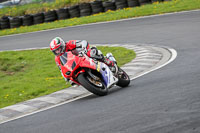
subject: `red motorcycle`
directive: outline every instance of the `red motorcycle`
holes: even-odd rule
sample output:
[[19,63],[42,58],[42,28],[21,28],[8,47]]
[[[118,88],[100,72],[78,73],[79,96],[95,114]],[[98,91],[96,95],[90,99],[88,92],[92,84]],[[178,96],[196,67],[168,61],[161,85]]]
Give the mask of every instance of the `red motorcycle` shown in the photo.
[[[86,89],[96,95],[101,96],[107,95],[108,91],[112,86],[117,85],[121,87],[125,87],[129,85],[130,81],[130,79],[126,72],[124,71],[119,67],[115,64],[117,69],[113,74],[110,69],[106,64],[102,62],[88,57],[86,54],[82,53],[78,55],[72,54],[71,50],[62,55],[60,58],[62,66],[61,65],[61,70],[64,76],[65,77],[71,80],[78,85],[81,85]],[[115,58],[113,57],[111,53],[109,53],[105,56],[111,60],[116,62]]]

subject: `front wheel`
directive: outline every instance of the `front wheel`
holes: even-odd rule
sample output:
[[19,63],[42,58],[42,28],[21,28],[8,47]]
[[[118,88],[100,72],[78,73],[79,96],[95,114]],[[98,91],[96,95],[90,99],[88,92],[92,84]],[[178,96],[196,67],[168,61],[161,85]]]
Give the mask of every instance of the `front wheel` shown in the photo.
[[78,82],[86,89],[96,95],[101,96],[107,95],[108,91],[108,89],[107,88],[101,80],[94,80],[92,77],[85,73],[81,73],[77,78]]
[[118,68],[118,78],[119,80],[117,84],[115,84],[121,87],[125,87],[129,85],[130,83],[130,79],[127,73],[119,67]]

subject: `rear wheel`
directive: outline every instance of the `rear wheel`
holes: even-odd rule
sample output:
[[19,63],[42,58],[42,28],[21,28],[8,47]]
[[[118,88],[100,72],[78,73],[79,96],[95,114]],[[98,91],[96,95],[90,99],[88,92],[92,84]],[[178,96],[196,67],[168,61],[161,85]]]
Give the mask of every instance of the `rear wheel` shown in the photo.
[[130,83],[130,79],[127,73],[119,67],[118,68],[118,78],[119,80],[117,84],[115,84],[121,87],[125,87],[129,85]]
[[101,80],[99,77],[99,80],[96,80],[90,76],[91,75],[85,73],[81,73],[77,78],[78,82],[86,89],[96,95],[101,96],[107,95],[108,91],[108,89],[107,88]]

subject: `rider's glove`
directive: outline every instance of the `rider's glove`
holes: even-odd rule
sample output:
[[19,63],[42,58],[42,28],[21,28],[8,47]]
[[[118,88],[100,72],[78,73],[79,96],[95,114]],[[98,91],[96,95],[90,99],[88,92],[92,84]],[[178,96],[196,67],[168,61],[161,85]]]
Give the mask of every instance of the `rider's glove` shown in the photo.
[[80,51],[78,55],[79,57],[83,57],[85,53],[82,51]]

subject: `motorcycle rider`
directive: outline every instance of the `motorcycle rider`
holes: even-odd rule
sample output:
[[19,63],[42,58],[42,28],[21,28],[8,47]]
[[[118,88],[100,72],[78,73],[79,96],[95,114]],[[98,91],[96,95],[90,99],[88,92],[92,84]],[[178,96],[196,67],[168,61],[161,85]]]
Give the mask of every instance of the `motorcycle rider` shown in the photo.
[[[61,70],[61,66],[60,56],[62,56],[65,52],[72,51],[73,54],[78,55],[82,54],[83,51],[88,57],[93,58],[95,59],[103,62],[110,67],[111,71],[115,71],[116,70],[115,65],[116,67],[115,62],[114,62],[103,56],[102,52],[95,47],[89,47],[89,43],[85,40],[69,40],[68,42],[64,42],[62,38],[58,37],[56,37],[51,41],[50,45],[50,49],[55,55],[55,61],[59,69]],[[75,86],[75,83],[72,81],[68,79],[63,76],[62,71],[61,72],[61,74],[65,80],[66,81],[67,81],[73,86]]]

